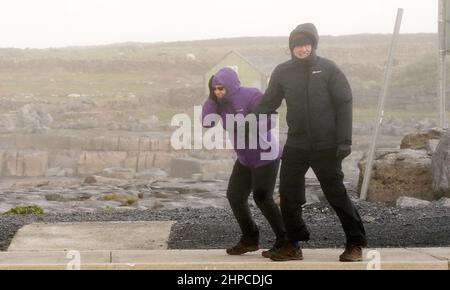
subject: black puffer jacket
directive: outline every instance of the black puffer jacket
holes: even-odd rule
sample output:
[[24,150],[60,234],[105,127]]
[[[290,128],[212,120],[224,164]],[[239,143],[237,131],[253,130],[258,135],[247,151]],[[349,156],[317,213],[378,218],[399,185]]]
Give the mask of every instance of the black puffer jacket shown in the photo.
[[266,114],[273,113],[281,104],[284,98],[287,104],[287,121],[289,128],[288,133],[287,146],[310,150],[321,150],[335,148],[339,145],[351,145],[352,139],[352,94],[350,86],[345,76],[335,63],[327,59],[316,56],[315,51],[318,45],[319,37],[314,25],[309,23],[298,26],[291,34],[289,39],[291,50],[292,37],[299,33],[307,34],[313,37],[315,41],[312,54],[307,60],[301,60],[292,55],[292,59],[277,66],[272,74],[269,85],[259,106],[253,112],[257,114]]

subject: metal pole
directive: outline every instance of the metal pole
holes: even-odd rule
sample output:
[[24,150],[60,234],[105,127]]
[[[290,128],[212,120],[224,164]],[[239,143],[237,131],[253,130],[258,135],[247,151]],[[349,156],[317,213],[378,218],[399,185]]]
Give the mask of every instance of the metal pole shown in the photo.
[[447,76],[447,60],[446,37],[446,6],[447,0],[439,0],[439,17],[438,21],[439,47],[438,73],[438,92],[440,103],[440,127],[447,128],[446,109],[446,90],[447,84],[446,85]]
[[397,44],[404,10],[401,8],[399,8],[397,14],[393,37],[390,48],[387,64],[385,69],[383,85],[381,93],[379,99],[378,109],[377,122],[375,126],[375,130],[368,157],[365,169],[365,173],[361,190],[360,199],[365,200],[367,197],[369,182],[371,177],[372,165],[373,164],[376,147],[376,144],[380,128],[383,121],[384,111],[384,106],[392,73],[392,68],[395,51]]

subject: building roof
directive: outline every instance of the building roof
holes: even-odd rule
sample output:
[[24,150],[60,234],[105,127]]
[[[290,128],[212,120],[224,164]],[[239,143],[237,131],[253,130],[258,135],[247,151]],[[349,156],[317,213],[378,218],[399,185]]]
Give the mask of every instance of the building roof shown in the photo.
[[257,71],[266,76],[270,76],[274,68],[279,64],[289,59],[288,55],[281,53],[279,55],[267,54],[261,54],[259,55],[255,54],[249,55],[245,55],[237,51],[233,50],[222,57],[217,63],[219,63],[225,59],[231,54],[234,54],[238,56],[242,59]]
[[290,55],[285,54],[281,49],[279,54],[271,54],[263,52],[249,55],[245,54],[241,54],[244,58],[260,71],[266,75],[266,76],[270,76],[275,67],[280,64],[290,59]]

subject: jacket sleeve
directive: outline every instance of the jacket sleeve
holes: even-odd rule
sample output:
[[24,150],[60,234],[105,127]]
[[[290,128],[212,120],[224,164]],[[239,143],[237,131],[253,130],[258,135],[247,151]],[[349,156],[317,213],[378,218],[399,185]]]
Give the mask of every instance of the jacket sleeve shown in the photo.
[[204,104],[202,108],[202,117],[201,122],[202,120],[202,126],[205,128],[210,128],[214,127],[217,123],[218,122],[212,122],[212,125],[205,125],[204,123],[205,117],[211,114],[218,114],[218,104],[214,101],[210,99],[208,99]]
[[278,69],[275,69],[270,79],[268,87],[264,94],[261,98],[261,100],[257,106],[251,111],[257,115],[262,114],[267,114],[274,113],[280,106],[284,97],[284,93],[279,80],[279,73]]
[[[258,92],[253,96],[252,101],[249,108],[250,112],[254,112],[261,103],[263,100],[264,95],[258,90]],[[272,115],[276,116],[277,114],[276,109],[266,113],[268,114],[267,119],[267,126],[268,130],[270,130],[276,126],[276,120],[275,118],[272,122]],[[257,118],[258,120],[259,123],[259,118]]]
[[250,101],[248,105],[248,110],[251,112],[253,112],[261,102],[263,97],[263,93],[258,89],[255,89],[255,91],[252,95]]
[[352,112],[353,108],[352,97],[352,93],[350,85],[346,77],[342,71],[336,66],[335,67],[332,76],[331,76],[329,85],[330,91],[336,111],[336,129],[337,127],[336,141],[338,145],[341,144],[352,145]]

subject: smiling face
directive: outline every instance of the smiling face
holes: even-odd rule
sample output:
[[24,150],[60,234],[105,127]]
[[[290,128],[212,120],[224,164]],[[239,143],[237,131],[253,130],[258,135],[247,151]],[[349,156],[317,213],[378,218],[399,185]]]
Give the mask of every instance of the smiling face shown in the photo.
[[226,90],[224,86],[222,85],[217,85],[215,86],[214,87],[214,92],[216,96],[218,99],[222,99],[224,98],[226,94]]
[[311,55],[312,49],[312,45],[310,44],[306,44],[308,45],[297,46],[293,48],[293,53],[297,58],[301,59],[305,59]]

